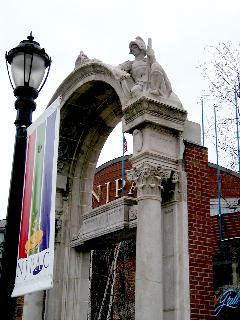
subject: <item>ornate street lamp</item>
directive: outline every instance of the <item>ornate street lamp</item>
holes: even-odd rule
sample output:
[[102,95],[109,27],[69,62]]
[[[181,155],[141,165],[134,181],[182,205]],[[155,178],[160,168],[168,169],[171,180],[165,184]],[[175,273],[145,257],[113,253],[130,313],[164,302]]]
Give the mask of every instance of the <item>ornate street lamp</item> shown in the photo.
[[[33,40],[34,38],[31,33],[27,40],[21,41],[19,45],[8,52],[5,57],[10,82],[14,90],[14,94],[17,98],[15,103],[15,107],[19,112],[23,109],[30,112],[32,114],[36,107],[34,100],[38,95],[45,83],[48,76],[51,64],[51,59],[46,53],[44,49],[40,47],[39,43]],[[25,121],[28,119],[15,119],[19,122],[25,122],[20,124],[28,126],[31,122],[31,114],[28,123]],[[11,69],[12,77],[10,75],[8,65],[9,63],[11,65]]]
[[[16,96],[15,107],[17,111],[17,116],[15,121],[16,131],[14,152],[12,168],[12,173],[10,185],[6,223],[4,250],[2,262],[2,268],[0,276],[0,302],[1,318],[9,320],[15,319],[14,314],[15,313],[16,299],[10,297],[13,290],[15,278],[18,249],[18,244],[21,216],[23,190],[25,166],[27,139],[27,128],[32,122],[32,112],[36,109],[36,104],[34,100],[38,97],[38,94],[44,85],[49,73],[51,63],[51,59],[35,40],[31,33],[26,40],[21,41],[19,45],[8,52],[5,57],[9,79],[14,91],[14,95]],[[8,64],[11,66],[11,76],[10,74]]]

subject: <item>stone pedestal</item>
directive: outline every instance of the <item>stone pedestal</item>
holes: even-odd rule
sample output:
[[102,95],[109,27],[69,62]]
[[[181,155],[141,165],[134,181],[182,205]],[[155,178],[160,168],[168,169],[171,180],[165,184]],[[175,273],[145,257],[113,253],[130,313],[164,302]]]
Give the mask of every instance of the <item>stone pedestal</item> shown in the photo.
[[155,320],[190,320],[189,303],[188,238],[186,192],[186,181],[182,163],[184,150],[183,137],[184,123],[186,119],[186,112],[181,108],[171,104],[167,105],[165,101],[155,100],[143,95],[124,108],[124,131],[133,133],[133,155],[131,159],[133,169],[128,172],[128,179],[135,182],[137,190],[138,212],[136,248],[136,275],[135,298],[135,320],[142,320],[148,319]]

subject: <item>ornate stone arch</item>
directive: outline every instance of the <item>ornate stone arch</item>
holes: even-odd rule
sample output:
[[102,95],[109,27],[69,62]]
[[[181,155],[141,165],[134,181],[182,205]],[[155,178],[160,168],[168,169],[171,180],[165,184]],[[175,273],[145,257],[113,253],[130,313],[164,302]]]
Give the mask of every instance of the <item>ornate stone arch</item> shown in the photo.
[[[90,61],[72,72],[62,83],[56,91],[50,103],[58,96],[62,96],[61,107],[58,164],[58,174],[56,207],[57,223],[56,228],[57,236],[56,240],[54,289],[49,292],[46,302],[47,306],[46,310],[50,310],[47,319],[77,319],[86,319],[88,270],[89,264],[89,253],[77,252],[76,248],[71,248],[71,241],[75,234],[79,231],[83,215],[91,209],[92,197],[92,186],[97,162],[102,148],[108,136],[122,117],[122,107],[128,100],[122,89],[118,72],[115,68],[102,64],[104,63]],[[79,303],[74,300],[79,298]]]
[[61,95],[62,99],[61,108],[61,117],[59,147],[58,164],[58,173],[60,178],[64,177],[67,182],[67,191],[72,190],[74,180],[78,179],[82,182],[79,191],[82,195],[85,194],[80,200],[83,206],[91,207],[91,196],[92,186],[84,183],[85,180],[92,181],[94,176],[96,164],[102,148],[108,136],[121,119],[122,115],[122,107],[126,102],[128,98],[124,93],[121,86],[117,69],[99,62],[90,62],[84,64],[70,74],[62,83],[56,91],[50,102],[54,100],[57,96]]
[[[32,304],[40,318],[45,309],[45,319],[50,320],[58,319],[65,320],[88,320],[90,247],[86,245],[82,246],[80,242],[74,243],[73,239],[77,239],[81,233],[80,226],[85,224],[82,220],[91,209],[92,185],[97,161],[102,148],[110,133],[123,116],[125,132],[134,132],[132,164],[132,179],[136,182],[137,196],[137,229],[136,248],[135,319],[181,319],[190,320],[189,303],[188,235],[187,220],[186,178],[183,163],[183,136],[187,114],[177,98],[158,96],[147,90],[139,92],[139,96],[131,95],[128,89],[132,86],[133,79],[126,76],[125,72],[95,60],[90,60],[82,54],[74,70],[58,88],[50,102],[60,95],[62,96],[58,165],[58,175],[56,201],[56,226],[54,288],[48,291],[45,299],[36,295],[31,303],[26,299],[26,306]],[[170,190],[171,195],[162,203],[162,187],[166,192]],[[27,315],[23,315],[25,320],[33,319],[30,307]],[[94,231],[98,221],[91,219],[90,226]],[[99,242],[99,234],[94,240]],[[124,211],[124,223],[127,218]]]

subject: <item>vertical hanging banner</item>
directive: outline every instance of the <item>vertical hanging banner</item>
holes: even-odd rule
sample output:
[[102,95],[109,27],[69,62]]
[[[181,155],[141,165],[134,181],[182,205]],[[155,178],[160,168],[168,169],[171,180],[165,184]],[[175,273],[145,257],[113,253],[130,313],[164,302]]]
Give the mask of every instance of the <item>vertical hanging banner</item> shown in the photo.
[[27,136],[28,136],[24,184],[20,232],[19,237],[18,254],[15,284],[12,297],[27,294],[36,291],[47,289],[53,286],[54,237],[55,229],[55,202],[56,188],[57,166],[57,157],[59,134],[60,111],[59,108],[61,100],[59,96],[45,111],[27,130]]

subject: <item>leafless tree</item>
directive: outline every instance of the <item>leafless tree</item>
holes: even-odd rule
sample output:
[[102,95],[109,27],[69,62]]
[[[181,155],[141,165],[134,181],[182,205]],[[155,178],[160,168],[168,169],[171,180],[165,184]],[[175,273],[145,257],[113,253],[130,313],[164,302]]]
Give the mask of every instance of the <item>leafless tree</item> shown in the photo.
[[216,108],[217,112],[217,123],[218,137],[219,157],[221,164],[235,170],[238,168],[238,144],[237,135],[239,112],[237,103],[240,96],[240,45],[234,47],[231,42],[223,42],[215,46],[207,46],[205,49],[206,55],[205,61],[199,66],[202,74],[207,84],[207,88],[203,91],[204,101],[204,107],[208,109],[207,125],[206,136],[210,141],[215,143],[215,123],[214,114],[210,109]]
[[92,252],[91,284],[90,301],[90,305],[91,311],[88,318],[92,320],[121,320],[125,319],[132,320],[134,319],[134,310],[135,262],[135,241],[133,240],[126,240]]

